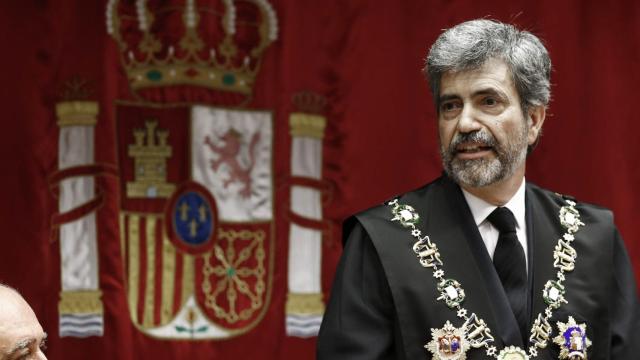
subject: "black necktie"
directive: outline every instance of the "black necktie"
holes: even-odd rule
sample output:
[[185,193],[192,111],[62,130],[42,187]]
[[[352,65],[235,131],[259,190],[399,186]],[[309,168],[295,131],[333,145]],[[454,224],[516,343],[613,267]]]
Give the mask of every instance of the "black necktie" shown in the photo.
[[518,239],[516,232],[516,221],[512,212],[507,207],[498,207],[487,218],[500,232],[493,259],[494,266],[498,274],[514,314],[517,320],[522,335],[526,344],[527,324],[527,308],[526,293],[527,280],[525,256],[524,251]]

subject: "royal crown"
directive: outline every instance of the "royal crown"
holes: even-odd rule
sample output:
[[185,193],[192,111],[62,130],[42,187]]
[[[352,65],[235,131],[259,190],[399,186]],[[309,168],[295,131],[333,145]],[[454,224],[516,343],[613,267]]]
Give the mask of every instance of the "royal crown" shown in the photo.
[[118,44],[122,63],[133,91],[155,87],[180,85],[193,86],[250,96],[264,50],[278,37],[278,25],[275,11],[266,0],[213,0],[196,2],[196,0],[164,0],[151,1],[143,0],[129,1],[109,0],[106,8],[107,31]]

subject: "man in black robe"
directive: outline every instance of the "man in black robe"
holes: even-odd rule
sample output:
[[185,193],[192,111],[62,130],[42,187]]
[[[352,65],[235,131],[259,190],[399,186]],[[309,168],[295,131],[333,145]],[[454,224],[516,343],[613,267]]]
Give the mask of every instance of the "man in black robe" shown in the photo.
[[445,174],[424,187],[405,194],[384,205],[360,213],[345,223],[345,246],[318,339],[318,359],[498,359],[502,360],[549,359],[640,359],[640,308],[630,262],[609,210],[582,203],[525,182],[525,158],[538,141],[550,95],[551,61],[538,37],[510,25],[488,20],[473,20],[445,31],[430,49],[425,69],[437,107],[440,145]]

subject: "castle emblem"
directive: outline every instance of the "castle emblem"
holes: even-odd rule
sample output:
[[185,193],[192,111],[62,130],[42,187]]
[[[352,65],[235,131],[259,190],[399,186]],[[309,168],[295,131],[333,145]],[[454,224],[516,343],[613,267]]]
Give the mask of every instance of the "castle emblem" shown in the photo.
[[128,147],[128,155],[136,160],[134,161],[135,175],[135,180],[127,183],[127,197],[153,198],[160,197],[166,198],[170,196],[175,189],[175,185],[166,182],[167,173],[166,168],[166,160],[171,157],[172,151],[171,147],[167,143],[168,131],[157,129],[157,121],[145,121],[145,129],[135,129],[134,134],[135,142]]

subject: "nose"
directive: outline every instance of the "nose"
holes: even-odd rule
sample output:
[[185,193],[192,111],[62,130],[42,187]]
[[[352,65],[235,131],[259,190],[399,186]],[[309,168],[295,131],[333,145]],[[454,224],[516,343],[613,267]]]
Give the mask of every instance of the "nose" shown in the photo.
[[457,129],[459,133],[470,133],[481,129],[481,123],[477,120],[475,110],[470,106],[464,106],[460,114],[457,125]]

